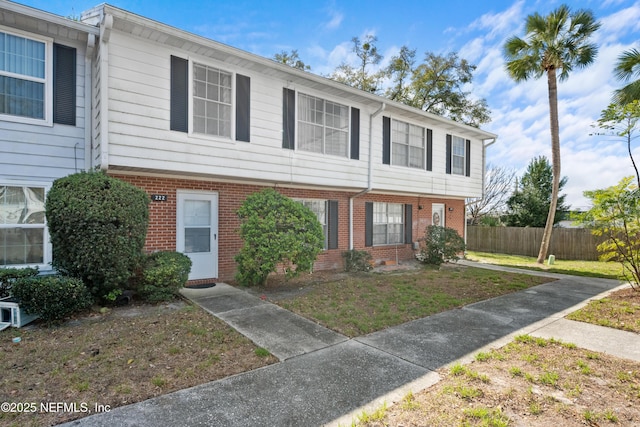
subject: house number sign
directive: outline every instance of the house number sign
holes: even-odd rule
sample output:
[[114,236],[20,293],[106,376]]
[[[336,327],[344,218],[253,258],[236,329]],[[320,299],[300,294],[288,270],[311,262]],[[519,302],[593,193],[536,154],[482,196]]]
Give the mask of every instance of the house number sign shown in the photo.
[[167,195],[157,194],[152,194],[151,196],[151,200],[155,202],[164,202],[168,200],[168,196]]

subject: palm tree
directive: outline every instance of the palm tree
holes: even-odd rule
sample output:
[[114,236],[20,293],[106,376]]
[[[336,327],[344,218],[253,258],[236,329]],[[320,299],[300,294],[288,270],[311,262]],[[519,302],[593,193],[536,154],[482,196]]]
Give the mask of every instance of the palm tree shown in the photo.
[[597,54],[598,46],[588,41],[600,25],[589,10],[580,10],[572,13],[567,5],[562,5],[545,17],[537,13],[528,16],[525,25],[525,39],[514,36],[507,40],[504,46],[504,54],[506,61],[506,71],[517,82],[525,81],[532,77],[539,78],[546,74],[548,87],[553,175],[552,198],[537,262],[543,263],[547,255],[557,206],[561,171],[559,129],[557,95],[557,79],[564,82],[574,68],[584,68],[593,62]]
[[623,106],[632,102],[640,99],[640,51],[634,48],[624,52],[618,57],[618,61],[614,70],[616,76],[620,81],[627,82],[634,77],[638,77],[638,79],[629,83],[621,89],[617,90],[614,95],[614,100],[618,105]]

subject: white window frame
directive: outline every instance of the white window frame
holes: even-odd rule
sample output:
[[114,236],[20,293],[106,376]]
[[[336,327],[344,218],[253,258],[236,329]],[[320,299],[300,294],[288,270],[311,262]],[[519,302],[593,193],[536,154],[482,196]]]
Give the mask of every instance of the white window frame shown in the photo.
[[[308,93],[297,92],[297,98],[295,116],[296,114],[296,146],[298,150],[306,152],[317,153],[344,158],[349,158],[351,127],[351,121],[350,106],[325,98]],[[322,123],[315,123],[317,122],[303,120],[300,113],[300,108],[302,108],[302,97],[310,98],[322,102]],[[302,139],[302,130],[304,126],[313,126],[318,128],[321,133],[321,151],[304,148],[305,143]],[[344,108],[346,112],[346,125],[342,128],[331,127],[327,123],[327,103]],[[327,134],[330,132],[336,132],[345,135],[345,143],[344,152],[337,154],[333,152],[327,152]]]
[[[404,244],[405,216],[404,205],[400,203],[391,203],[373,202],[373,231],[372,242],[373,246],[379,246]],[[390,219],[389,207],[400,208],[399,222]],[[391,232],[392,228],[391,226],[396,226],[399,224],[401,229],[399,233]],[[384,242],[379,239],[382,234],[375,231],[383,228],[384,226]],[[389,237],[396,235],[397,237],[397,241]]]
[[0,32],[27,39],[43,43],[45,44],[45,76],[43,79],[9,72],[0,70],[0,75],[19,79],[39,82],[44,84],[44,118],[42,119],[0,113],[0,120],[29,124],[48,126],[52,126],[53,122],[53,39],[35,35],[22,31],[5,27],[0,25]]
[[[212,138],[233,141],[235,138],[236,110],[236,73],[228,69],[222,68],[218,65],[207,61],[196,58],[189,58],[188,67],[188,98],[189,106],[188,123],[189,135],[206,138]],[[195,65],[211,68],[230,75],[231,91],[230,96],[231,98],[229,104],[230,110],[229,135],[219,135],[195,131],[194,121],[195,111],[195,100],[196,100],[194,84],[195,78]]]
[[[26,224],[4,224],[0,223],[0,228],[10,229],[13,228],[43,228],[43,263],[17,264],[0,265],[0,268],[15,268],[38,267],[41,271],[52,269],[50,268],[52,250],[46,217],[43,224],[30,225]],[[40,188],[44,189],[45,202],[46,202],[46,198],[51,187],[50,183],[23,181],[16,182],[8,181],[0,181],[0,186]]]
[[[451,173],[456,175],[460,175],[464,176],[466,172],[466,157],[469,153],[466,153],[466,140],[460,137],[452,135],[451,142]],[[456,159],[460,164],[456,167]],[[461,150],[462,154],[459,154]]]
[[[323,230],[324,240],[323,248],[324,250],[328,249],[328,200],[324,199],[302,198],[295,198],[291,200],[293,200],[304,205],[306,207],[310,209],[316,216],[321,225]],[[322,205],[323,212],[320,212],[315,208],[320,205]]]
[[[391,164],[395,166],[400,166],[421,169],[425,169],[427,153],[426,138],[426,128],[412,124],[408,122],[397,120],[392,120],[391,143]],[[422,151],[421,160],[421,165],[416,165],[412,164],[412,150],[418,149]],[[406,158],[404,162],[400,162],[396,152],[396,147],[401,147],[406,150]],[[415,131],[420,131],[419,139],[422,145],[416,144],[417,141]],[[400,125],[406,126],[406,133],[397,127]]]

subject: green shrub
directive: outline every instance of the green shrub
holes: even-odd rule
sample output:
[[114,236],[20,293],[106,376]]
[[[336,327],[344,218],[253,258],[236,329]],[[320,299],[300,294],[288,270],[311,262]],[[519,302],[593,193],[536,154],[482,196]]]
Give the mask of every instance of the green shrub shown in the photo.
[[465,248],[464,240],[458,234],[454,229],[437,226],[427,226],[425,233],[425,244],[420,253],[416,258],[427,264],[439,265],[443,263],[457,258],[460,253],[464,252]]
[[103,299],[114,291],[125,288],[129,279],[141,261],[148,222],[148,208],[149,198],[144,191],[134,186],[100,172],[83,172],[55,180],[46,200],[46,216],[53,246],[53,266],[64,275],[80,278],[94,296]]
[[37,277],[29,277],[17,279],[13,284],[11,290],[11,295],[17,299],[21,307],[29,314],[38,314],[45,322],[50,323],[61,320],[74,313],[89,307],[93,303],[93,298],[81,280],[76,278],[55,276],[41,276]]
[[0,298],[4,298],[10,296],[10,289],[13,282],[20,278],[37,276],[38,272],[38,268],[0,268]]
[[158,302],[173,299],[177,294],[179,289],[187,282],[192,263],[190,258],[182,253],[174,252],[157,252],[147,256],[144,265],[140,282],[137,291],[147,302]]
[[288,277],[294,276],[300,271],[311,271],[316,258],[323,248],[324,238],[322,227],[314,213],[305,206],[282,195],[273,189],[266,189],[260,192],[249,195],[237,213],[241,221],[240,236],[245,243],[234,260],[238,263],[238,272],[235,277],[241,285],[264,285],[269,274],[281,266]]
[[362,250],[353,250],[345,251],[342,254],[345,260],[345,271],[349,272],[368,271],[372,269],[372,265],[371,263],[372,257],[370,253],[366,251]]

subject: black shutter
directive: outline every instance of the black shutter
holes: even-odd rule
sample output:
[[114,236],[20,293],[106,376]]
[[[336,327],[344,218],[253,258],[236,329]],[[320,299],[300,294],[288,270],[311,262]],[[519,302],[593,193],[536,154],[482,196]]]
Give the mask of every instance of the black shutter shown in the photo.
[[391,152],[391,121],[390,117],[383,116],[383,164],[390,164]]
[[413,224],[412,219],[412,204],[404,204],[405,216],[405,243],[412,243],[413,239],[412,232],[412,228]]
[[54,44],[53,51],[53,122],[55,123],[76,126],[76,49],[58,44]]
[[465,156],[466,160],[465,173],[468,178],[470,176],[471,158],[471,144],[470,140],[466,140],[466,145]]
[[359,153],[360,131],[360,109],[352,107],[351,110],[351,143],[350,158],[357,160],[359,159]]
[[328,249],[337,249],[338,247],[338,201],[332,200],[327,201],[328,209],[327,208],[328,216],[327,226],[328,228]]
[[238,74],[236,76],[236,140],[246,142],[250,142],[250,77]]
[[446,174],[451,174],[452,172],[452,139],[451,135],[447,134],[446,137]]
[[188,132],[188,60],[179,57],[171,56],[170,85],[170,129],[175,131]]
[[365,202],[365,246],[373,246],[373,202]]
[[428,171],[432,171],[432,164],[433,152],[432,154],[433,146],[433,142],[432,140],[433,136],[433,132],[431,129],[427,129],[427,149],[426,166],[426,170]]
[[295,91],[287,88],[283,88],[283,138],[282,147],[284,148],[293,150],[295,146]]

